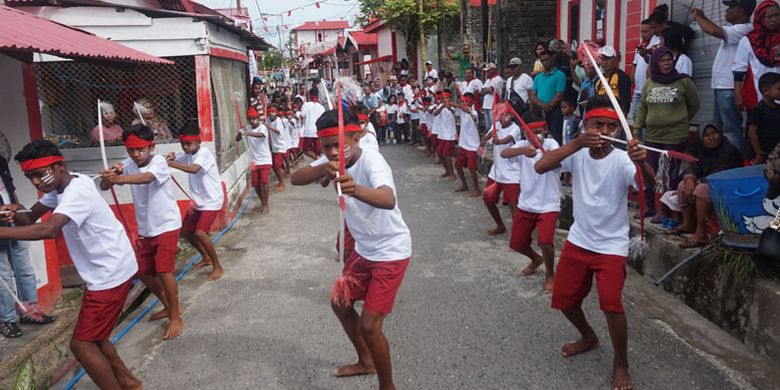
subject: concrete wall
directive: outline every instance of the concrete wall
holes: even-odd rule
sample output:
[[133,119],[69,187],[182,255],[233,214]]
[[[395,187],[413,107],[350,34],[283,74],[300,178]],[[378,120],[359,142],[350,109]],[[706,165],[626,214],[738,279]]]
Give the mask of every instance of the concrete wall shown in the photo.
[[498,26],[505,26],[496,33],[498,64],[507,64],[510,58],[518,56],[523,60],[525,72],[530,73],[535,59],[532,53],[536,42],[543,40],[548,40],[555,37],[556,31],[556,0],[498,0],[496,5],[499,9],[497,13],[499,17],[497,19]]
[[382,57],[394,54],[393,53],[392,38],[392,30],[383,28],[377,32],[378,42],[378,57]]

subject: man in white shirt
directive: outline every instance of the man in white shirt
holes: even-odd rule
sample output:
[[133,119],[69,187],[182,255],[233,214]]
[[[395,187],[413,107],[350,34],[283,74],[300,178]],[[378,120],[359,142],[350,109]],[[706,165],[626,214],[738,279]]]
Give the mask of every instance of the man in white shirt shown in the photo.
[[484,69],[487,73],[487,79],[479,93],[483,98],[481,106],[484,114],[485,125],[488,129],[492,126],[493,120],[493,106],[495,99],[501,100],[501,94],[504,89],[504,80],[498,72],[496,64],[490,62]]
[[428,77],[432,78],[434,82],[439,80],[438,79],[438,72],[437,70],[433,68],[433,65],[431,61],[426,61],[425,65],[426,67],[426,71],[424,75],[424,79],[427,79]]
[[711,88],[714,94],[714,122],[723,129],[723,133],[733,145],[740,149],[743,153],[747,152],[747,144],[743,128],[744,119],[742,113],[736,106],[734,87],[734,78],[731,70],[740,40],[753,30],[750,18],[757,3],[753,0],[732,0],[723,2],[728,6],[725,13],[725,19],[732,25],[728,26],[719,26],[706,17],[703,10],[695,7],[692,11],[693,18],[705,33],[722,40],[712,66]]
[[[510,76],[505,83],[506,87],[505,98],[515,109],[518,113],[522,115],[520,108],[525,108],[529,102],[530,96],[530,91],[533,86],[533,79],[527,74],[523,72],[522,59],[515,57],[509,61],[508,67],[510,68],[511,72]],[[493,122],[486,126],[488,126],[489,127],[493,126]]]
[[318,102],[318,93],[317,89],[313,88],[309,91],[309,100],[302,105],[300,112],[304,126],[303,127],[303,153],[307,156],[315,160],[319,157],[322,151],[316,133],[316,121],[325,111],[325,107]]
[[469,191],[469,186],[464,171],[464,166],[469,170],[474,188],[469,194],[472,197],[479,197],[481,194],[478,176],[478,158],[477,154],[480,140],[477,128],[478,116],[477,112],[473,107],[475,97],[472,93],[468,93],[463,96],[461,104],[453,103],[457,114],[460,118],[460,132],[458,142],[458,149],[455,162],[455,167],[462,184],[453,192],[464,192]]

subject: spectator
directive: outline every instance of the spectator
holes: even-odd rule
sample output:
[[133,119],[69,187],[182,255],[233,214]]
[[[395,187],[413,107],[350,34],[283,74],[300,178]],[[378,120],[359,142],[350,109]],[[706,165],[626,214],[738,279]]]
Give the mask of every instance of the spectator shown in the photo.
[[253,107],[261,116],[264,115],[264,105],[267,104],[267,98],[263,91],[263,86],[262,82],[257,81],[260,79],[255,79],[251,87],[251,94],[249,103],[250,107]]
[[768,199],[774,199],[780,197],[780,143],[775,148],[769,155],[764,171],[764,174],[769,184],[768,190],[765,196]]
[[391,95],[388,100],[386,108],[387,118],[388,122],[387,129],[387,141],[393,142],[388,139],[392,134],[397,144],[399,138],[395,137],[397,124],[396,126],[398,111],[397,96]]
[[743,162],[742,154],[724,135],[720,127],[712,123],[704,123],[699,126],[697,133],[699,142],[693,147],[690,153],[699,160],[691,164],[684,172],[684,176],[677,188],[678,205],[682,212],[683,218],[682,224],[671,231],[677,234],[693,233],[693,235],[680,244],[680,248],[691,248],[703,246],[709,242],[707,232],[708,220],[714,213],[712,202],[706,180],[707,176],[718,172],[742,166]]
[[425,80],[425,90],[427,95],[435,95],[437,91],[436,90],[436,80],[435,80],[431,77],[427,77]]
[[[118,144],[122,142],[122,135],[123,129],[120,125],[116,123],[117,114],[113,105],[107,102],[100,102],[100,109],[102,117],[103,130],[104,134],[104,142],[109,145],[114,144]],[[91,139],[94,144],[99,144],[100,139],[99,132],[99,126],[95,126],[91,132]]]
[[408,76],[404,75],[399,77],[399,91],[395,94],[403,93],[405,100],[407,103],[412,101],[414,97],[414,93],[413,88],[408,82]]
[[172,142],[174,139],[166,121],[157,113],[155,104],[146,98],[143,98],[135,103],[135,107],[141,117],[132,121],[132,125],[144,124],[150,128],[155,133],[155,143],[163,143]]
[[[619,69],[619,65],[620,59],[615,49],[610,46],[605,46],[599,49],[600,65],[605,78],[609,82],[609,87],[617,99],[623,112],[627,114],[630,108],[631,96],[631,79],[623,70]],[[607,92],[601,80],[596,80],[594,85],[596,94],[606,96]]]
[[[657,38],[653,33],[650,27],[651,19],[646,19],[641,22],[640,31],[641,40],[636,49],[633,65],[634,92],[631,105],[630,114],[630,119],[635,120],[637,108],[645,80],[647,76],[647,71],[648,65],[646,53],[648,49],[652,46],[653,38]],[[657,41],[660,42],[660,37]]]
[[549,41],[548,45],[549,51],[553,53],[554,57],[554,66],[566,76],[567,89],[571,87],[572,82],[572,78],[571,57],[566,52],[566,45],[564,41],[556,38]]
[[722,41],[712,67],[711,84],[714,94],[714,123],[723,129],[723,135],[728,138],[729,142],[744,153],[746,149],[746,143],[742,124],[744,119],[741,113],[737,108],[734,93],[734,79],[731,70],[740,40],[753,29],[750,19],[756,4],[755,0],[732,0],[723,2],[728,6],[725,15],[725,19],[732,26],[719,26],[706,17],[703,10],[695,7],[692,11],[693,17],[705,33],[717,38]]
[[492,116],[494,101],[496,99],[501,100],[501,94],[504,89],[504,80],[499,73],[496,64],[490,62],[484,69],[487,74],[487,79],[479,93],[483,96],[482,107],[484,115],[485,127],[489,129],[492,125],[493,121],[493,114]]
[[694,36],[694,32],[692,28],[683,24],[669,20],[669,6],[666,4],[661,4],[656,7],[651,14],[650,19],[652,21],[651,28],[656,36],[661,36],[664,31],[671,29],[678,33],[682,39],[683,44],[683,48],[682,52],[686,52],[685,48],[688,43]]
[[406,58],[402,59],[402,60],[400,64],[399,76],[409,76],[409,62]]
[[545,113],[545,120],[554,139],[560,144],[562,143],[562,114],[559,106],[565,92],[567,83],[565,74],[555,67],[553,53],[546,51],[539,55],[545,71],[535,76],[532,88],[531,97],[533,104],[542,109]]
[[382,104],[382,100],[378,93],[373,92],[371,84],[364,84],[363,89],[363,93],[362,104],[370,110],[368,112],[369,120],[376,130],[379,128],[379,117],[377,111]]
[[461,53],[454,56],[452,50],[454,49],[450,46],[446,47],[446,52],[449,58],[458,62],[459,66],[459,76],[462,80],[465,77],[466,69],[471,67],[470,44],[464,44]]
[[[758,84],[759,79],[766,73],[771,72],[780,73],[780,7],[775,0],[764,0],[757,8],[754,15],[753,30],[740,40],[735,57],[732,70],[734,78],[735,102],[739,110],[752,109],[762,98]],[[752,75],[752,83],[750,82],[751,78],[745,78],[748,74]]]
[[547,46],[547,42],[541,41],[536,43],[533,54],[535,59],[531,75],[531,77],[535,77],[538,74],[543,72],[543,67],[540,58],[541,53],[548,50]]
[[[476,78],[476,69],[472,67],[466,69],[464,82],[461,83],[462,87],[459,86],[459,94],[462,95],[466,93],[471,93],[476,97],[482,89],[484,85],[482,81]],[[479,111],[481,110],[480,103],[477,99],[475,102],[475,108]]]
[[[687,145],[689,122],[699,109],[699,101],[696,87],[692,79],[687,75],[677,72],[671,50],[664,46],[654,49],[650,63],[650,79],[645,82],[639,104],[635,126],[638,130],[646,126],[645,144],[660,149],[683,152]],[[669,171],[669,188],[676,188],[679,183],[677,160],[671,159]],[[646,216],[654,216],[652,223],[660,223],[663,218],[662,212],[656,213],[656,202],[648,202]],[[646,160],[657,173],[660,155],[657,153],[649,153]],[[654,199],[654,188],[645,189],[646,199]]]
[[514,57],[509,62],[508,66],[511,71],[510,75],[506,83],[506,88],[505,97],[516,111],[522,116],[527,109],[530,99],[530,90],[533,88],[534,82],[532,78],[523,72],[522,61],[519,57]]
[[759,81],[759,88],[763,97],[762,101],[750,112],[748,120],[748,133],[750,141],[755,157],[755,163],[762,164],[766,162],[766,157],[780,142],[780,103],[780,73],[769,72],[763,75]]
[[430,77],[434,80],[432,81],[438,81],[438,72],[437,70],[433,68],[433,65],[431,61],[426,61],[425,66],[426,64],[426,71],[424,75],[425,80],[426,79]]
[[[37,307],[37,289],[35,272],[30,262],[27,243],[23,241],[11,240],[0,240],[0,275],[7,286],[15,286],[20,300],[29,306],[29,314],[20,314],[20,323],[25,324],[48,324],[54,322],[55,318],[41,313]],[[4,288],[0,294],[0,334],[7,338],[16,338],[22,336],[23,332],[16,323],[16,304],[14,299]],[[18,204],[12,177],[5,157],[0,156],[0,205],[7,204]]]
[[667,47],[671,50],[675,63],[675,68],[679,73],[691,76],[693,75],[693,67],[691,59],[685,53],[685,43],[680,30],[672,28],[668,28],[662,32],[661,37],[662,45]]

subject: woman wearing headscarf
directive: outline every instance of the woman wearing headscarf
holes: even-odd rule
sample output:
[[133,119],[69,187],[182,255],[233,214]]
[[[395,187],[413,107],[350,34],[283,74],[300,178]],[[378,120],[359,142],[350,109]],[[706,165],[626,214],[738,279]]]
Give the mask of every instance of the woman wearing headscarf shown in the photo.
[[[687,75],[677,72],[673,55],[670,49],[664,46],[660,46],[653,51],[650,61],[650,78],[645,83],[639,103],[635,125],[636,130],[645,128],[645,144],[656,148],[681,152],[686,151],[689,129],[689,122],[699,109],[699,101],[696,86],[691,78]],[[654,216],[652,223],[660,223],[663,219],[662,213],[655,214],[660,205],[660,197],[654,202],[648,202],[647,211],[644,217]],[[672,159],[668,171],[670,188],[676,188],[679,183],[677,160]],[[648,153],[647,161],[657,173],[660,155],[656,153]],[[653,199],[654,188],[645,189],[646,199]]]
[[677,233],[694,233],[679,246],[683,248],[691,248],[705,245],[709,240],[707,233],[708,220],[713,214],[713,208],[706,177],[718,172],[742,166],[744,161],[741,152],[724,136],[721,128],[712,123],[703,123],[698,128],[697,134],[699,142],[691,148],[689,153],[697,157],[698,161],[691,164],[684,172],[683,179],[677,187],[678,203],[683,213],[683,223],[672,232]]
[[780,73],[780,6],[776,0],[765,0],[759,4],[754,13],[754,29],[740,40],[732,69],[734,77],[735,100],[737,107],[741,110],[751,110],[762,98],[758,85],[758,81],[763,74],[770,72]]

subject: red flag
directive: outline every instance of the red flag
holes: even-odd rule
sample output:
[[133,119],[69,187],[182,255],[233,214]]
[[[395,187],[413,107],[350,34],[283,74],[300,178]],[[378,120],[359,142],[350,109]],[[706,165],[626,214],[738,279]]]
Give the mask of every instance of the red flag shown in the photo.
[[268,28],[266,27],[264,27],[265,32],[269,32]]
[[288,13],[288,17],[290,17],[292,12],[292,10],[289,10]]
[[267,22],[268,20],[268,18],[267,17],[263,17],[263,20]]
[[320,3],[318,2],[316,3],[315,4],[316,8],[319,8],[317,9],[321,8]]

